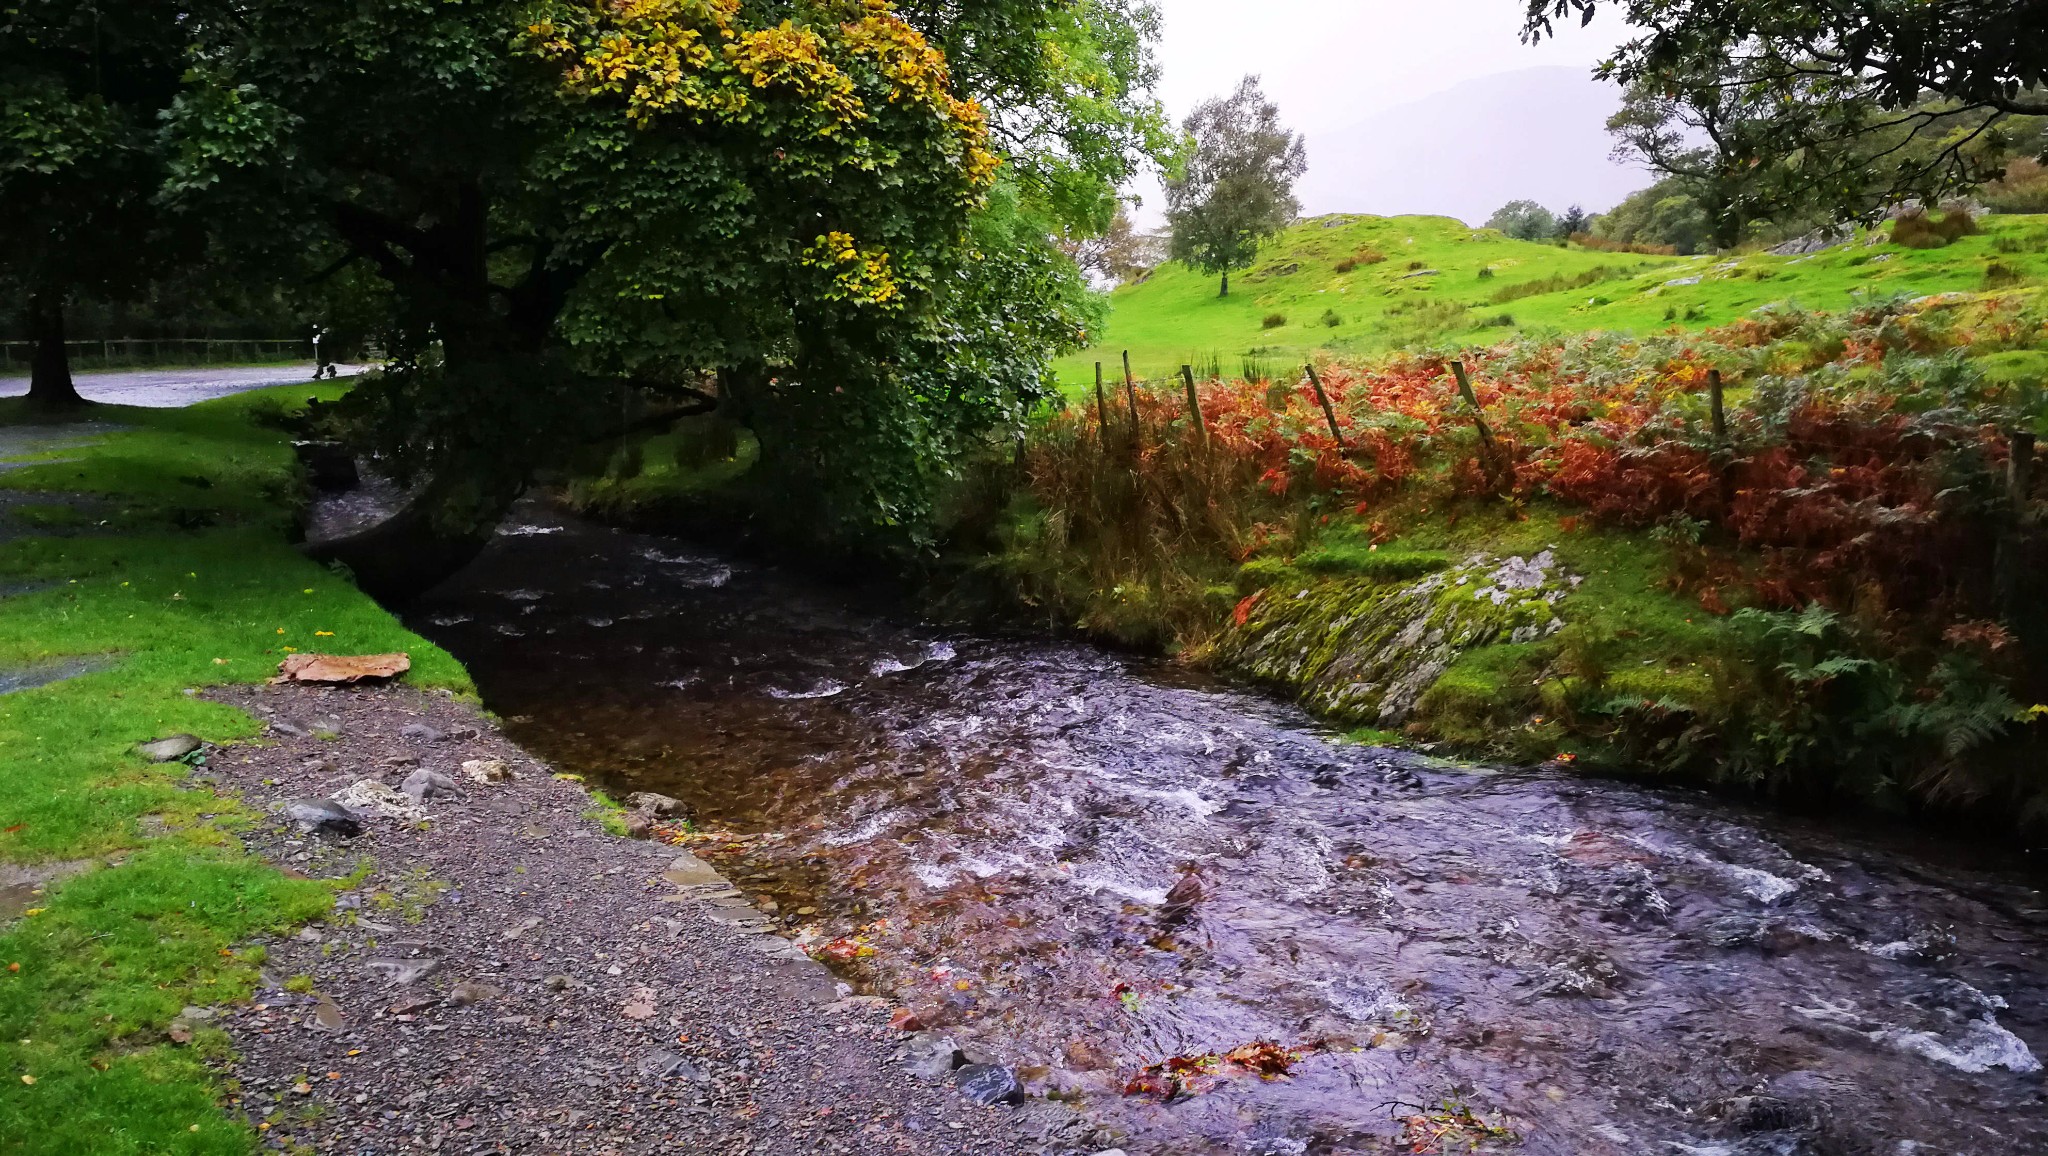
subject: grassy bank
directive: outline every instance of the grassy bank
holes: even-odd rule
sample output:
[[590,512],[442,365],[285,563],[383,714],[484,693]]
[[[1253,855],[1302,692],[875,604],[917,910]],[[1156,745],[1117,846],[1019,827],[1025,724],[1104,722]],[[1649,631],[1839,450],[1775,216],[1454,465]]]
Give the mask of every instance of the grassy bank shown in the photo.
[[[301,497],[289,441],[273,421],[312,392],[333,395],[339,387],[295,385],[172,411],[93,406],[88,418],[120,427],[26,459],[35,463],[0,473],[0,488],[19,498],[0,528],[29,534],[0,544],[0,674],[59,669],[81,673],[0,698],[0,862],[59,875],[0,921],[0,1153],[246,1153],[254,1141],[246,1126],[222,1113],[206,1061],[227,1045],[219,1032],[174,1040],[168,1027],[183,1007],[229,1001],[253,990],[264,955],[251,939],[317,917],[332,905],[328,884],[293,878],[244,854],[234,836],[248,812],[206,789],[187,789],[187,763],[150,764],[134,752],[136,742],[185,731],[215,743],[254,737],[254,719],[196,696],[205,686],[265,679],[288,650],[409,651],[415,683],[466,689],[467,679],[452,658],[409,632],[344,579],[304,560],[287,542],[291,508]],[[0,434],[34,417],[17,402],[0,401]]]
[[[2048,432],[2048,305],[2036,289],[1876,301],[1833,314],[1778,304],[1712,330],[1523,337],[1462,349],[1477,408],[1463,398],[1446,352],[1321,361],[1329,413],[1310,385],[1236,379],[1203,385],[1198,429],[1179,389],[1140,390],[1137,423],[1120,404],[1104,428],[1093,404],[1050,416],[1030,443],[1013,500],[978,575],[1046,618],[1131,644],[1170,650],[1280,689],[1369,738],[1397,737],[1520,762],[1546,759],[1765,791],[1781,797],[1962,810],[2037,831],[2048,825],[2048,661],[2039,451],[2023,491],[2011,488],[2012,431]],[[1709,396],[1715,373],[1725,382],[1726,433],[1715,431]]]
[[1598,330],[1646,333],[1673,327],[1689,333],[1729,324],[1768,302],[1792,302],[1808,309],[1838,312],[1862,300],[2003,287],[2048,279],[2048,217],[2007,215],[1979,217],[1976,232],[1930,250],[1894,244],[1885,230],[1815,254],[1674,257],[1518,241],[1444,217],[1334,215],[1297,223],[1265,248],[1254,268],[1232,277],[1230,297],[1217,297],[1218,279],[1172,263],[1113,293],[1110,319],[1091,347],[1059,362],[1060,382],[1071,392],[1092,388],[1092,362],[1100,360],[1113,380],[1121,375],[1120,352],[1129,349],[1138,376],[1166,378],[1185,362],[1235,377],[1292,369],[1316,353],[1352,358],[1435,343],[1492,342],[1522,334]]

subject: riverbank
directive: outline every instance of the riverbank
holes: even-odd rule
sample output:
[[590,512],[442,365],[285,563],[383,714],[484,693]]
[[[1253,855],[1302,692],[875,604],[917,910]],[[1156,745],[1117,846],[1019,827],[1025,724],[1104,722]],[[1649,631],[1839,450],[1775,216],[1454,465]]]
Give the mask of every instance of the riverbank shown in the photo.
[[[812,1081],[812,1063],[855,1074],[853,1133],[872,1125],[904,1151],[986,1150],[995,1123],[963,1117],[950,1091],[905,1089],[884,1065],[869,1008],[822,1018],[813,999],[776,986],[768,959],[712,925],[731,900],[720,891],[675,905],[648,888],[676,856],[608,835],[582,788],[550,777],[492,734],[459,663],[288,544],[302,485],[282,422],[309,395],[333,397],[338,386],[299,384],[176,410],[96,406],[64,425],[0,406],[0,799],[0,1150],[11,1152],[242,1154],[259,1142],[339,1151],[337,1135],[463,1145],[464,1138],[550,1135],[553,1151],[646,1151],[691,1128],[721,1139],[795,1133],[802,1113],[823,1150],[852,1142],[822,1110],[842,1088]],[[414,722],[473,735],[466,755],[503,758],[526,772],[486,798],[435,804],[424,829],[387,823],[339,844],[298,830],[279,805],[393,771]],[[371,691],[256,690],[288,653],[409,653],[405,687]],[[559,906],[516,958],[504,933],[527,899],[495,890],[512,878]],[[405,987],[381,987],[392,954],[445,960],[445,970]],[[674,1040],[675,1070],[650,1076],[637,1068],[658,1030]],[[201,742],[167,762],[150,762],[135,745],[179,733]],[[629,982],[655,991],[658,1019],[612,999]],[[464,1009],[461,981],[499,988],[502,1004]],[[544,1112],[594,1098],[592,1080],[614,1099],[575,1118]],[[693,1064],[711,1077],[686,1096],[674,1076]],[[655,956],[631,975],[602,960]],[[328,1035],[319,1013],[332,1004],[346,1026]],[[513,799],[523,823],[482,804]],[[662,1128],[623,1124],[668,1113]]]

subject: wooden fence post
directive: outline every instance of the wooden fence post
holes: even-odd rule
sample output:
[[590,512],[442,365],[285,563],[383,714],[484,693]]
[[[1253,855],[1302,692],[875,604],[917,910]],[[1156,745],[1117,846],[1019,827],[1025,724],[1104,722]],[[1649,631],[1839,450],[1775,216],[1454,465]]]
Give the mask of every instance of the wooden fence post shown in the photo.
[[1133,376],[1131,370],[1128,350],[1123,350],[1122,357],[1126,392],[1132,424],[1131,434],[1133,454],[1137,452],[1142,442],[1142,425]]
[[2007,475],[2007,486],[2008,496],[2016,511],[2024,514],[2031,490],[2032,461],[2036,447],[2036,436],[2033,432],[2015,429],[2008,433],[2009,455]]
[[1472,418],[1481,441],[1486,460],[1484,464],[1490,475],[1497,474],[1503,465],[1492,432],[1483,417],[1476,394],[1471,385],[1467,371],[1462,360],[1454,360],[1450,363],[1461,397],[1472,410]]
[[1312,364],[1308,364],[1304,366],[1315,395],[1324,414],[1333,437],[1341,450],[1346,448],[1332,405]]
[[1106,403],[1103,382],[1103,367],[1101,362],[1097,361],[1094,365],[1095,377],[1095,395],[1097,403],[1099,437],[1106,440],[1107,434]]
[[1184,364],[1181,369],[1190,417],[1199,443],[1206,445],[1207,437],[1204,417],[1199,404],[1198,395],[1191,366]]
[[1727,428],[1724,404],[1724,393],[1722,375],[1718,369],[1708,369],[1708,377],[1712,433],[1716,440],[1724,442],[1727,438]]

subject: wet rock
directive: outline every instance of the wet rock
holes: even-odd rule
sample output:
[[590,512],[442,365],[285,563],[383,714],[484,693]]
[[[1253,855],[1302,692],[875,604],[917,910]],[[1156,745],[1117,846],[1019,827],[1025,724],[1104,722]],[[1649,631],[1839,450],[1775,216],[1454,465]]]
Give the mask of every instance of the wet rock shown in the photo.
[[143,756],[153,762],[167,762],[180,759],[201,748],[203,742],[195,736],[181,733],[139,744],[136,749]]
[[454,794],[457,786],[454,780],[445,774],[423,768],[411,772],[402,783],[400,790],[416,802],[423,802],[430,797],[441,797]]
[[487,784],[506,781],[514,777],[509,765],[503,759],[482,759],[465,761],[461,765],[461,769],[465,777],[474,782]]
[[1170,922],[1177,922],[1187,919],[1204,895],[1204,887],[1198,874],[1190,869],[1168,892],[1160,909],[1163,920]]
[[308,482],[316,489],[328,493],[346,492],[359,487],[361,479],[354,456],[347,447],[337,441],[294,441],[294,450],[306,473]]
[[904,1043],[902,1066],[912,1075],[922,1079],[940,1079],[951,1073],[964,1060],[959,1045],[949,1036],[931,1030],[912,1034]]
[[626,796],[625,803],[629,808],[649,815],[665,817],[678,813],[682,808],[681,802],[673,797],[653,792],[637,791]]
[[647,815],[638,811],[626,811],[620,817],[628,836],[634,838],[644,838],[652,831],[653,820]]
[[433,727],[423,723],[410,723],[401,728],[400,735],[407,740],[424,743],[441,742],[445,737],[444,733]]
[[360,820],[354,812],[337,802],[327,799],[300,799],[285,803],[284,814],[313,833],[343,836],[354,836],[360,834],[362,829]]
[[971,1102],[979,1106],[1016,1102],[1024,1096],[1015,1072],[1006,1066],[989,1063],[977,1063],[959,1067],[954,1077],[961,1094]]

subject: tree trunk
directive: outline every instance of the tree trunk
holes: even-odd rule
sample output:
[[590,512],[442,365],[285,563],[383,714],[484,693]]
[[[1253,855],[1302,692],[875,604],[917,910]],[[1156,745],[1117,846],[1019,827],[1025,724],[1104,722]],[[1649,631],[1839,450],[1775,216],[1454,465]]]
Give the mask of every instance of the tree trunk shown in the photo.
[[64,305],[62,295],[45,290],[35,292],[29,300],[28,323],[34,344],[31,381],[28,398],[30,404],[41,408],[58,409],[81,407],[87,403],[77,392],[71,375],[65,342]]
[[1229,290],[1228,270],[1221,274],[1221,288],[1219,293],[1219,297],[1227,297]]

